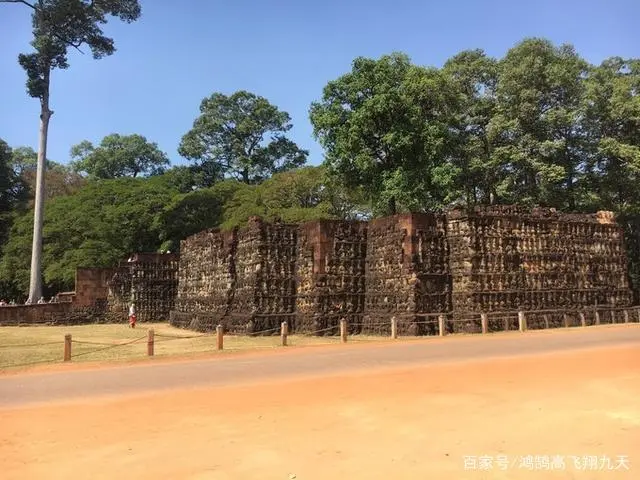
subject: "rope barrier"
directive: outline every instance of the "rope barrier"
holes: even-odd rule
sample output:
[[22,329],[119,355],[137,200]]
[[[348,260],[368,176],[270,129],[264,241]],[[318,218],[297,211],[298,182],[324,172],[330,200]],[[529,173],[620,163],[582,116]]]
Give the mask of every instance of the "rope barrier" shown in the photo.
[[85,341],[73,340],[72,338],[72,343],[81,344],[91,345],[104,346],[119,345],[121,344],[116,344],[111,342],[107,343],[108,342],[99,342]]
[[155,337],[158,337],[170,339],[190,339],[203,337],[208,336],[213,336],[211,335],[206,334],[190,335],[181,336],[179,335],[171,335],[155,333]]
[[[600,324],[620,323],[618,313],[625,310],[632,314],[638,313],[638,307],[596,308],[592,306],[577,310],[524,310],[525,317],[539,325],[541,316],[549,317],[546,320],[553,320],[553,325],[549,328],[556,328],[558,316],[572,317],[568,323],[575,324],[575,319],[580,314],[591,316],[595,312],[600,313]],[[445,324],[474,323],[479,324],[483,317],[482,314],[478,314],[452,318],[453,314],[449,313],[433,314],[397,314],[389,314],[398,320],[410,319],[409,324],[414,325],[437,325],[440,321],[440,317],[444,317]],[[72,339],[73,344],[103,347],[80,353],[72,354],[72,359],[116,348],[133,344],[149,338],[145,335],[122,343],[98,342]],[[324,338],[326,343],[332,343],[340,339],[340,323],[308,332],[290,332],[288,337],[313,337],[319,340]],[[491,324],[498,322],[505,322],[516,323],[519,318],[517,312],[485,312],[484,317]],[[187,335],[155,334],[155,343],[177,340],[182,340],[206,337],[212,339],[216,336],[214,332],[207,332],[194,335]],[[377,322],[371,323],[359,322],[353,323],[347,322],[347,328],[354,327],[361,327],[365,330],[383,328],[390,331],[392,325],[391,319],[387,322]],[[380,332],[349,333],[349,337],[357,341],[378,340],[389,336]],[[8,344],[0,345],[0,349],[10,349],[40,347],[64,344],[59,341],[24,344]],[[59,362],[59,358],[11,364],[0,365],[0,369]],[[279,347],[277,343],[266,345],[244,345],[228,347],[224,350],[239,350],[269,348],[273,349]],[[254,337],[263,334],[280,332],[280,326],[253,332],[241,332],[236,335]],[[324,336],[318,335],[332,330],[332,335]],[[629,319],[629,323],[638,323],[638,319]],[[586,324],[593,325],[591,318]],[[416,320],[416,316],[424,318],[423,320]],[[496,331],[493,327],[489,331]],[[400,338],[408,335],[399,335]]]
[[391,324],[390,322],[386,322],[368,323],[352,323],[348,322],[347,325],[350,326],[372,327],[386,326],[390,326]]
[[0,349],[5,348],[20,348],[35,347],[59,344],[63,343],[64,342],[56,341],[51,341],[53,342],[48,342],[33,344],[10,344],[0,345]]
[[91,354],[96,353],[118,347],[130,345],[139,341],[147,338],[146,334],[145,336],[123,343],[119,344],[113,344],[106,347],[85,352],[77,354],[72,354],[70,358],[74,358]]
[[314,334],[321,333],[332,330],[339,330],[339,326],[332,326],[326,328],[317,330],[310,332],[303,332],[295,333],[292,335],[311,336],[317,336]]
[[247,332],[246,335],[256,335],[260,334],[265,333],[280,331],[280,327],[275,327],[277,328],[273,328],[255,332]]
[[164,337],[160,339],[157,339],[157,334],[154,340],[155,343],[163,343],[178,340],[185,339],[206,338],[204,337],[211,338],[215,338],[215,335],[203,335],[191,337]]

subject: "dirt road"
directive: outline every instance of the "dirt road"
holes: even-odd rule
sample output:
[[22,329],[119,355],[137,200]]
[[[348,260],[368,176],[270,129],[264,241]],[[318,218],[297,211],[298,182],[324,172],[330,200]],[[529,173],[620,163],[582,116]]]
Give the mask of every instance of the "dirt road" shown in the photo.
[[[191,362],[8,376],[1,379],[0,438],[0,476],[4,479],[294,479],[523,479],[527,478],[590,479],[640,478],[640,326],[630,326],[485,338],[448,339],[384,346],[364,345],[342,346]],[[52,394],[57,400],[49,405],[37,404],[56,383]],[[123,392],[127,395],[103,396]]]
[[240,356],[219,357],[196,361],[149,363],[128,366],[75,370],[73,366],[59,368],[55,371],[40,374],[0,376],[0,406],[22,405],[103,395],[115,395],[181,388],[224,386],[299,376],[339,374],[351,371],[387,368],[443,362],[477,360],[491,357],[543,353],[600,346],[629,345],[640,345],[640,324],[629,324],[580,329],[562,329],[481,337],[475,336],[426,339],[410,342],[340,345],[283,350]]

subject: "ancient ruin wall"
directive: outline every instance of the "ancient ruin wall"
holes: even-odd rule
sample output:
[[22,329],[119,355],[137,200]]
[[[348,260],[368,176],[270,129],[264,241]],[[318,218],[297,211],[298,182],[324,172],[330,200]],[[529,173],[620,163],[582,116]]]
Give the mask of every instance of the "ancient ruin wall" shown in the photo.
[[364,333],[389,333],[389,319],[393,316],[397,318],[399,334],[418,335],[431,332],[435,327],[436,318],[424,315],[429,313],[450,311],[450,281],[444,216],[425,214],[406,214],[377,219],[370,222],[368,232],[366,271],[366,300],[364,326]]
[[73,301],[80,306],[88,306],[101,305],[106,308],[106,302],[109,290],[108,282],[113,276],[115,272],[113,268],[77,268],[75,278],[75,293]]
[[252,218],[246,227],[228,232],[213,230],[194,235],[181,243],[182,258],[179,273],[179,283],[177,307],[171,314],[171,323],[176,326],[192,328],[201,331],[212,331],[219,323],[229,333],[258,333],[273,334],[278,333],[281,322],[286,321],[293,325],[295,320],[297,235],[298,226],[279,223],[269,224],[258,218]]
[[[209,331],[221,322],[228,331],[240,333],[276,332],[281,322],[287,320],[291,331],[336,333],[340,318],[348,319],[352,333],[389,333],[391,316],[397,317],[400,334],[427,334],[436,332],[438,314],[448,313],[447,319],[458,319],[473,315],[475,319],[470,327],[480,330],[478,314],[482,312],[514,312],[518,310],[575,309],[595,305],[628,306],[631,302],[622,232],[608,215],[562,215],[548,209],[525,210],[518,207],[488,207],[467,211],[454,210],[445,215],[425,214],[400,215],[363,222],[311,222],[305,225],[269,224],[255,218],[244,228],[230,233],[204,232],[183,241],[177,309],[172,315],[172,324]],[[458,325],[469,326],[459,323],[447,323],[449,331],[456,331]],[[557,319],[546,317],[545,322],[553,324]]]
[[296,321],[294,327],[296,332],[317,332],[321,335],[331,335],[339,332],[339,323],[342,318],[346,319],[353,334],[360,331],[363,320],[365,297],[365,264],[367,244],[367,226],[365,222],[324,220],[306,223],[300,227],[298,235],[296,310]]
[[558,309],[575,309],[594,305],[629,306],[632,300],[627,275],[627,263],[622,231],[607,212],[592,215],[560,214],[551,209],[535,209],[531,211],[512,206],[478,208],[471,212],[450,212],[448,219],[448,238],[451,251],[450,260],[453,277],[452,305],[454,314],[461,316],[475,312]]
[[237,244],[237,231],[223,232],[216,229],[211,229],[196,234],[182,241],[178,275],[179,279],[175,310],[171,312],[170,322],[177,326],[203,331],[212,331],[229,312],[235,289],[235,255]]
[[298,225],[279,223],[267,223],[254,216],[246,226],[238,231],[238,245],[235,259],[236,265],[236,286],[229,316],[234,331],[250,333],[278,333],[281,322],[286,321],[293,325],[295,317],[295,301],[296,295],[295,274]]
[[168,320],[170,312],[174,309],[178,283],[178,268],[179,258],[176,254],[136,253],[125,261],[120,262],[109,282],[109,293],[107,297],[107,314],[113,321],[126,321],[128,314],[128,308],[132,301],[135,305],[137,321],[146,322]]

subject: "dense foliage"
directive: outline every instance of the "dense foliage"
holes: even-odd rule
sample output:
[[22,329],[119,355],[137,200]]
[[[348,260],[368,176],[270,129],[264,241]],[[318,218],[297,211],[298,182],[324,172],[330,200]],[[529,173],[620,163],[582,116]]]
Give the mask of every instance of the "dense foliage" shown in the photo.
[[[48,161],[48,191],[44,235],[44,281],[50,289],[72,289],[75,267],[112,265],[132,251],[177,251],[182,238],[210,227],[229,228],[241,225],[253,214],[290,223],[325,218],[364,218],[396,212],[432,210],[459,205],[518,203],[587,212],[605,209],[616,211],[626,229],[633,277],[640,280],[640,191],[635,187],[640,177],[640,60],[612,58],[591,66],[568,45],[557,46],[543,39],[526,39],[498,59],[488,57],[482,50],[463,51],[438,68],[415,66],[405,54],[396,53],[376,59],[355,58],[351,71],[328,83],[319,99],[310,106],[310,121],[327,157],[321,166],[303,166],[308,154],[285,136],[292,126],[289,116],[260,96],[242,91],[228,96],[218,93],[204,99],[192,129],[183,138],[178,151],[192,163],[167,169],[166,155],[142,136],[107,136],[97,148],[85,142],[74,148],[74,169]],[[33,213],[31,209],[35,152],[0,143],[0,289],[20,296],[28,286]]]
[[352,71],[329,83],[324,90],[322,99],[312,105],[310,116],[317,137],[326,150],[326,162],[331,171],[351,184],[365,188],[377,213],[446,207],[452,204],[501,203],[535,204],[573,210],[613,209],[617,211],[635,209],[639,205],[635,185],[640,159],[640,65],[639,60],[607,59],[599,66],[590,65],[568,45],[556,46],[543,39],[527,39],[513,48],[500,60],[490,59],[480,50],[462,52],[451,59],[439,70],[412,65],[406,55],[394,54],[377,60],[361,58],[354,60]]
[[308,152],[301,149],[285,135],[292,127],[288,113],[281,111],[266,99],[246,91],[239,91],[229,96],[219,93],[215,93],[201,102],[200,115],[194,122],[192,129],[183,136],[179,149],[180,154],[196,163],[206,175],[207,187],[223,178],[234,178],[248,184],[255,184],[275,173],[282,172],[305,163]]
[[130,176],[130,177],[160,175],[170,163],[166,154],[159,149],[156,143],[148,142],[145,137],[137,134],[127,135],[112,134],[103,138],[99,146],[95,147],[91,142],[85,140],[71,149],[71,157],[75,160],[70,164],[74,171],[85,174],[94,179],[109,179]]

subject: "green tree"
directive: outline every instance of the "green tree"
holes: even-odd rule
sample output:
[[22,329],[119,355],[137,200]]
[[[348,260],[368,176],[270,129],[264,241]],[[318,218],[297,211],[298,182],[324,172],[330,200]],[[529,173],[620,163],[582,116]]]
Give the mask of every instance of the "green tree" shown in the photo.
[[[89,183],[75,194],[53,198],[47,204],[48,212],[44,227],[45,246],[43,251],[44,281],[48,290],[72,289],[76,267],[86,266],[105,267],[112,266],[131,252],[140,251],[156,251],[160,248],[163,225],[156,220],[179,192],[169,188],[161,181],[150,179],[123,178]],[[33,232],[28,227],[33,219],[33,211],[27,211],[17,219],[12,228],[0,262],[0,281],[12,283],[17,290],[23,292],[28,288],[29,270],[29,246]]]
[[42,232],[44,217],[45,185],[45,165],[49,120],[53,113],[50,108],[50,79],[52,70],[68,68],[68,47],[79,49],[83,45],[88,45],[95,59],[110,55],[115,51],[114,41],[103,34],[101,26],[107,22],[107,16],[114,16],[126,22],[135,21],[140,15],[139,0],[35,0],[31,2],[24,0],[0,0],[0,3],[15,3],[25,5],[32,9],[33,40],[31,44],[35,51],[28,54],[21,54],[18,59],[27,74],[27,91],[30,96],[40,100],[40,122],[33,240],[31,260],[30,287],[29,300],[34,301],[41,296],[42,282],[41,276]]
[[460,171],[452,160],[454,133],[450,129],[451,117],[457,108],[458,96],[453,82],[438,70],[414,66],[406,55],[395,53],[376,60],[364,58],[354,59],[352,71],[331,82],[324,88],[322,100],[311,105],[310,116],[316,136],[326,151],[326,163],[332,174],[343,180],[346,185],[363,188],[368,194],[376,213],[394,213],[398,210],[418,211],[442,206]]
[[443,71],[455,83],[459,96],[460,102],[451,126],[456,133],[456,151],[454,155],[454,161],[459,170],[455,191],[450,195],[450,199],[463,198],[467,206],[479,203],[489,204],[494,201],[496,188],[501,179],[495,174],[500,171],[493,155],[493,147],[488,134],[488,126],[495,113],[496,103],[496,88],[498,77],[497,60],[488,57],[481,49],[460,52],[445,63]]
[[640,60],[614,57],[604,61],[601,65],[593,69],[586,82],[586,93],[584,103],[585,121],[591,142],[591,148],[588,159],[589,185],[592,201],[598,207],[625,213],[640,213],[640,193],[637,186],[640,181]]
[[95,148],[88,140],[72,147],[71,156],[74,160],[71,167],[76,171],[88,174],[90,178],[101,179],[110,179],[122,177],[131,177],[156,175],[164,173],[165,169],[170,163],[166,154],[159,149],[156,143],[148,142],[145,137],[137,134],[127,135],[112,134],[103,138],[99,146]]
[[588,65],[570,45],[555,46],[546,39],[525,39],[509,51],[500,62],[496,91],[497,101],[496,113],[489,124],[489,138],[494,145],[493,155],[500,168],[496,170],[497,177],[503,180],[496,190],[500,201],[512,203],[539,204],[574,210],[581,204],[579,189],[584,176],[584,159],[585,137],[581,122],[581,106],[584,93],[584,79],[588,72]]
[[[37,168],[37,154],[31,147],[19,147],[14,149],[11,158],[11,166],[15,176],[19,177],[20,185],[24,190],[22,197],[24,201],[24,206],[33,207],[35,199]],[[80,189],[86,182],[86,180],[67,166],[48,159],[46,160],[45,183],[47,186],[45,193],[45,201],[58,196],[72,194]],[[21,201],[19,208],[23,206]]]
[[168,186],[177,190],[182,193],[188,193],[204,186],[205,182],[204,173],[195,166],[190,166],[178,165],[168,169],[162,174],[155,177],[158,181],[162,181]]
[[26,187],[19,176],[14,172],[12,163],[13,157],[13,152],[6,142],[0,139],[0,248],[4,242],[7,233],[10,227],[14,211],[26,197]]
[[205,183],[208,187],[221,178],[234,178],[248,184],[255,184],[274,174],[305,164],[308,152],[301,149],[284,135],[292,128],[290,116],[269,103],[267,99],[245,91],[239,91],[229,96],[219,93],[215,93],[201,102],[200,115],[195,121],[191,130],[183,136],[179,149],[180,155],[196,162],[205,175]]
[[206,229],[217,227],[222,223],[225,205],[233,196],[244,185],[234,180],[227,180],[217,183],[212,187],[181,194],[174,196],[155,220],[154,228],[160,232],[161,250],[168,250],[177,253],[180,247],[180,240]]
[[235,188],[231,185],[218,184],[212,188],[224,187],[227,193],[224,202],[223,220],[222,227],[227,228],[244,225],[251,216],[257,215],[269,220],[279,220],[290,223],[324,219],[356,219],[366,217],[369,212],[362,206],[364,197],[359,191],[349,190],[327,174],[325,167],[314,167],[308,166],[277,174],[257,186],[237,183]]

